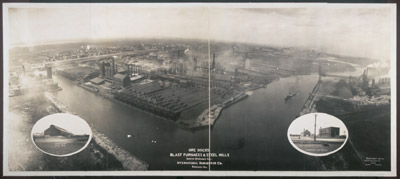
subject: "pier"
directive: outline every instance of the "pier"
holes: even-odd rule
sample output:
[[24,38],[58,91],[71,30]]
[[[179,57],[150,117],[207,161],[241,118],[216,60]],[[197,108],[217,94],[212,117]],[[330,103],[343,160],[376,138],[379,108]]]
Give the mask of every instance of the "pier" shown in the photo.
[[299,116],[312,112],[313,108],[314,107],[316,98],[315,97],[321,85],[322,81],[320,78],[314,87],[312,91],[309,95],[303,106],[303,107],[298,116]]

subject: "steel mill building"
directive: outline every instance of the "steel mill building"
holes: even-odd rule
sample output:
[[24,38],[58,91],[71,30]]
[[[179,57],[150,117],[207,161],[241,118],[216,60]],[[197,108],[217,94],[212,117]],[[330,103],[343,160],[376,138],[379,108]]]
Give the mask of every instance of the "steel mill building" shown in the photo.
[[328,127],[326,128],[320,128],[319,131],[319,136],[322,137],[339,137],[340,133],[340,128],[338,127]]
[[54,125],[50,125],[50,127],[44,131],[44,135],[55,136],[62,136],[69,137],[74,136],[74,134],[65,129],[62,128]]

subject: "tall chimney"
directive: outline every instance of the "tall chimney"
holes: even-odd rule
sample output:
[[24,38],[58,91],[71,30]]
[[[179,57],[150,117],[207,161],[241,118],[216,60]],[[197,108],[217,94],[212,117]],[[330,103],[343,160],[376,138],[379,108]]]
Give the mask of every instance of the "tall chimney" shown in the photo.
[[52,67],[50,66],[46,66],[47,76],[48,79],[52,79]]
[[215,68],[215,53],[213,53],[213,59],[211,71],[212,70],[216,69]]
[[105,64],[104,60],[101,64],[100,69],[101,67],[101,77],[104,78],[105,76]]
[[317,118],[317,114],[315,114],[315,118],[314,129],[314,141],[316,141],[316,134],[317,136],[316,132],[316,128]]
[[116,75],[115,74],[115,60],[113,56],[112,58],[112,76]]
[[125,64],[127,70],[126,73],[127,76],[130,77],[130,71],[129,64]]
[[197,68],[197,58],[193,58],[194,62],[194,69],[196,72]]

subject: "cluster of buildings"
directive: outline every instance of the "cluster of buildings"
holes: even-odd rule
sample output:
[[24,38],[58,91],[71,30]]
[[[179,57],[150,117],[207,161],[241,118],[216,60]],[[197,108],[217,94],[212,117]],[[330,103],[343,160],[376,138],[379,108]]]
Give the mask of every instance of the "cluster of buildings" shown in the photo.
[[16,73],[10,73],[9,84],[9,95],[12,96],[16,96],[24,94],[31,92],[54,91],[61,90],[61,88],[57,85],[59,84],[52,79],[53,70],[52,66],[48,65],[45,65],[43,69],[35,69],[34,73],[31,71],[27,72],[24,66],[22,67],[23,69],[22,73],[14,72]]
[[[152,71],[145,70],[143,66],[132,64],[116,63],[118,57],[115,56],[102,59],[98,62],[100,71],[98,76],[90,80],[91,85],[101,86],[105,83],[112,84],[111,92],[114,98],[142,109],[167,118],[174,120],[178,118],[181,112],[199,104],[207,102],[208,96],[208,91],[203,88],[208,88],[209,84],[213,88],[212,93],[218,95],[225,93],[233,87],[235,82],[235,77],[231,74],[227,74],[220,64],[216,62],[214,54],[212,62],[209,67],[208,62],[197,63],[197,58],[192,58],[195,62],[193,67],[189,67],[189,63],[178,61],[171,63],[170,68],[162,67]],[[239,77],[240,73],[234,73]]]
[[50,54],[46,52],[41,53],[41,56],[47,57],[49,62],[50,61],[60,61],[65,60],[82,58],[89,57],[93,57],[103,55],[113,54],[118,53],[125,52],[134,51],[138,49],[138,47],[132,46],[119,47],[105,48],[100,48],[92,47],[89,45],[85,45],[87,46],[81,46],[81,48],[73,50],[62,51],[55,54]]
[[[338,127],[330,127],[322,128],[322,126],[319,130],[319,134],[318,137],[327,138],[336,138],[340,137],[340,128]],[[302,137],[313,137],[314,135],[307,129],[303,129],[303,133],[302,131],[300,135]]]
[[338,127],[327,127],[325,128],[320,128],[319,131],[319,137],[334,138],[335,138],[340,136],[340,128]]
[[364,95],[372,96],[377,95],[390,94],[390,78],[388,77],[379,78],[375,79],[374,78],[370,79],[368,77],[368,69],[369,68],[365,69],[363,74],[357,79],[354,80],[350,75],[348,82],[350,86],[350,88],[354,91],[359,95],[363,96]]

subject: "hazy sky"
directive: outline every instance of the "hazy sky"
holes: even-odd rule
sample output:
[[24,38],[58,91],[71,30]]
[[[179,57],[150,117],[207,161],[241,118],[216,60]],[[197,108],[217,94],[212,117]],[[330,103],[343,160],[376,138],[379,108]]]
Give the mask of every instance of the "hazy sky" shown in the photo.
[[32,130],[32,133],[43,133],[46,129],[50,127],[50,125],[54,125],[63,128],[76,135],[88,134],[92,134],[90,126],[88,125],[86,121],[85,121],[79,117],[74,115],[63,113],[58,113],[56,114],[48,115],[36,122]]
[[[293,121],[288,130],[289,134],[300,134],[304,129],[308,130],[313,134],[314,132],[315,116],[316,115],[313,113],[301,116]],[[317,125],[316,132],[318,136],[319,134],[319,130],[322,126],[322,128],[331,127],[339,127],[340,129],[340,135],[344,135],[344,134],[348,135],[348,132],[346,127],[343,122],[336,118],[336,117],[323,113],[318,113],[317,116]]]
[[390,58],[391,22],[391,9],[386,6],[370,8],[335,8],[328,8],[324,6],[316,8],[268,8],[248,9],[212,7],[169,7],[160,8],[125,6],[92,6],[59,8],[9,8],[9,41],[11,45],[31,45],[41,43],[64,41],[72,41],[82,38],[150,38],[171,37],[201,39],[232,41],[258,43],[268,45],[290,47],[303,47],[335,53],[377,58]]

